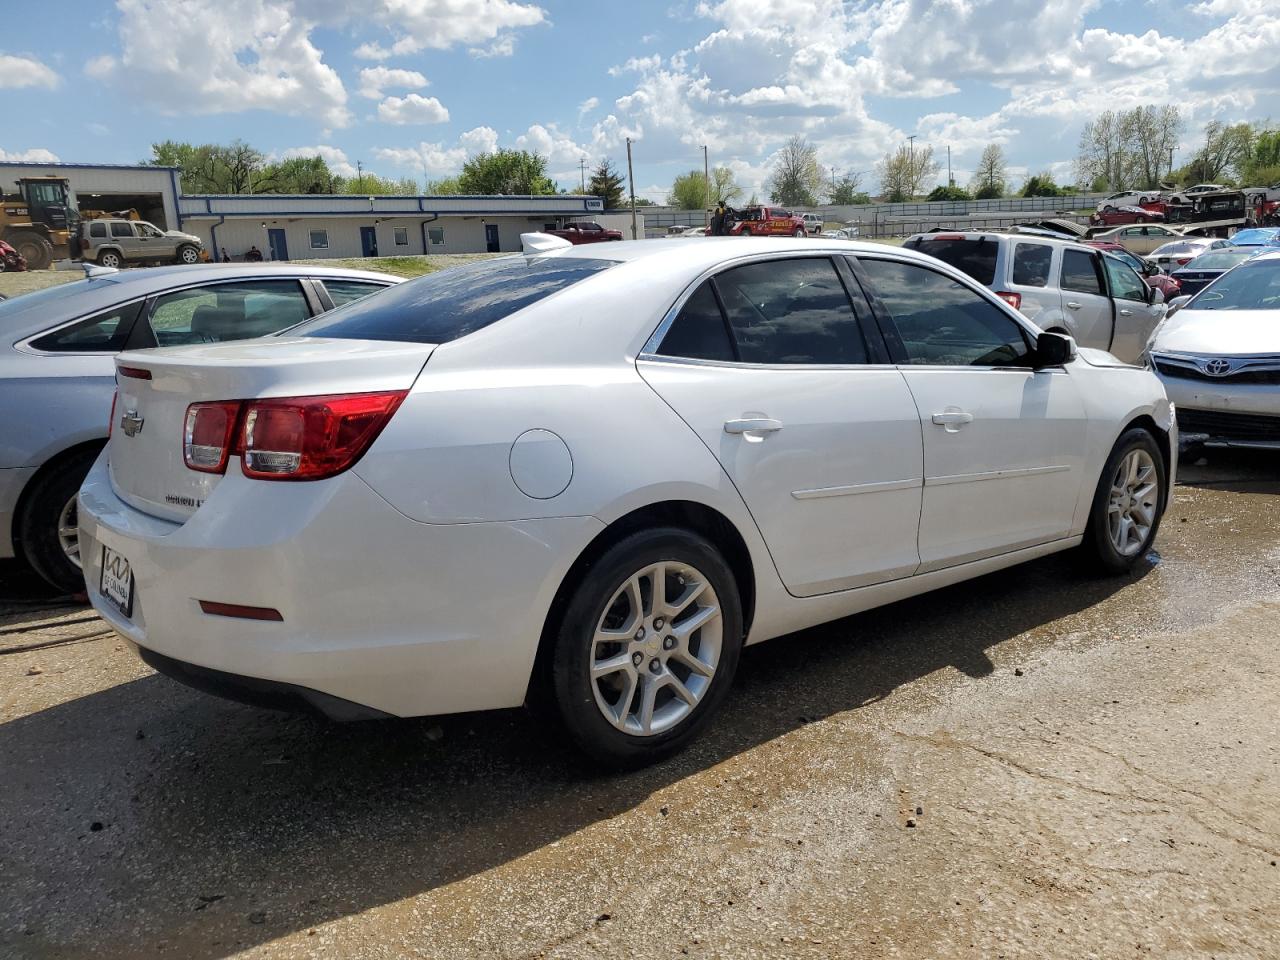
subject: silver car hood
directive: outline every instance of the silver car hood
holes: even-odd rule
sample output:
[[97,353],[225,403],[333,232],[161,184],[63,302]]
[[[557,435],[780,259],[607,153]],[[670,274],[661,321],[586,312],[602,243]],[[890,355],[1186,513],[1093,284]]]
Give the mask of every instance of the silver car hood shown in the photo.
[[1152,344],[1152,351],[1203,355],[1245,355],[1280,354],[1280,310],[1193,310],[1184,308],[1166,320],[1156,332]]
[[188,240],[199,244],[203,243],[202,239],[194,235],[179,231],[169,230],[164,232],[165,236],[170,238]]

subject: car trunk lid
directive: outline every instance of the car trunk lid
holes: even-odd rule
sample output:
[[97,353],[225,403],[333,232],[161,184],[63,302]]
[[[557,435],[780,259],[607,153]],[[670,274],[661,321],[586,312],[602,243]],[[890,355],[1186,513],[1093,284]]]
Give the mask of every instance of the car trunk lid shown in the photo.
[[[188,407],[193,403],[409,390],[435,347],[431,344],[315,338],[265,338],[257,340],[120,354],[117,358],[117,395],[108,450],[112,486],[120,497],[136,508],[153,515],[180,522],[192,516],[215,489],[223,475],[189,469],[184,459],[184,432]],[[232,456],[226,469],[240,471],[239,461]]]

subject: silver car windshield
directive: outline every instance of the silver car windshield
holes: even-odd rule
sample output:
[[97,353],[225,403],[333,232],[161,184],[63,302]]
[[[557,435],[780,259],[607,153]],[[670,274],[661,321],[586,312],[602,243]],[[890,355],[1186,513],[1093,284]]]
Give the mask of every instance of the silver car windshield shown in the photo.
[[1188,309],[1205,310],[1280,310],[1280,258],[1246,262],[1224,274],[1198,294],[1188,305]]

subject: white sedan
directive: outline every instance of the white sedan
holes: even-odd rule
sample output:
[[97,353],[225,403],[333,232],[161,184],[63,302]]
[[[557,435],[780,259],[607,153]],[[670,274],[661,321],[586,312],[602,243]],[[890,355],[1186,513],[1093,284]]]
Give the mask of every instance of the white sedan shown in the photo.
[[621,766],[649,761],[677,750],[705,725],[728,690],[743,646],[1076,546],[1104,571],[1126,571],[1149,549],[1170,496],[1177,426],[1156,376],[1036,327],[971,278],[931,257],[878,244],[731,238],[681,246],[638,241],[575,248],[532,234],[529,255],[490,260],[407,282],[270,339],[120,355],[112,439],[80,492],[81,550],[92,604],[155,668],[196,686],[267,705],[303,704],[336,718],[420,715],[517,706],[537,694],[555,707],[572,741],[600,761]]
[[1151,361],[1177,405],[1183,443],[1280,449],[1280,252],[1260,254],[1230,269],[1181,306],[1182,297],[1172,302],[1179,307],[1154,332],[1150,346]]

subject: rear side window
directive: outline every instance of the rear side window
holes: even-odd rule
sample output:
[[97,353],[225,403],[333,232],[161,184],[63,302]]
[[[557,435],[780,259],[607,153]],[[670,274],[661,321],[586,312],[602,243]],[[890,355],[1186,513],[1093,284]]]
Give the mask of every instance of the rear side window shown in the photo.
[[492,260],[442,271],[397,285],[378,296],[362,299],[324,315],[290,332],[294,335],[368,340],[443,343],[468,335],[612,266],[612,261],[574,257],[528,258],[522,256]]
[[91,222],[89,226],[89,235],[93,238],[105,238],[107,235],[106,224],[101,222]]
[[904,246],[934,257],[960,270],[985,286],[994,283],[999,243],[994,239],[986,237],[972,238],[954,237],[940,238],[935,236],[909,240]]
[[385,284],[378,284],[360,281],[325,279],[323,282],[336,308],[387,288]]
[[702,284],[686,303],[663,339],[657,353],[664,356],[707,360],[732,361],[736,358],[723,315],[717,302],[710,280]]
[[227,283],[178,291],[158,297],[151,311],[150,324],[156,343],[160,346],[221,342],[265,336],[300,323],[310,317],[310,311],[299,282],[292,280],[268,280],[239,283]]
[[32,341],[31,346],[41,351],[78,353],[95,352],[117,352],[123,349],[143,301],[136,302],[111,308]]
[[789,260],[773,260],[743,265],[720,274],[714,279],[742,362],[765,364],[864,364],[868,362],[866,345],[845,289],[833,263],[824,257]]
[[1063,253],[1062,273],[1060,286],[1064,290],[1097,295],[1104,295],[1101,279],[1098,274],[1095,257],[1086,251],[1067,249]]
[[1043,244],[1017,243],[1014,248],[1012,279],[1012,284],[1035,287],[1044,287],[1048,286],[1052,256],[1052,247]]

